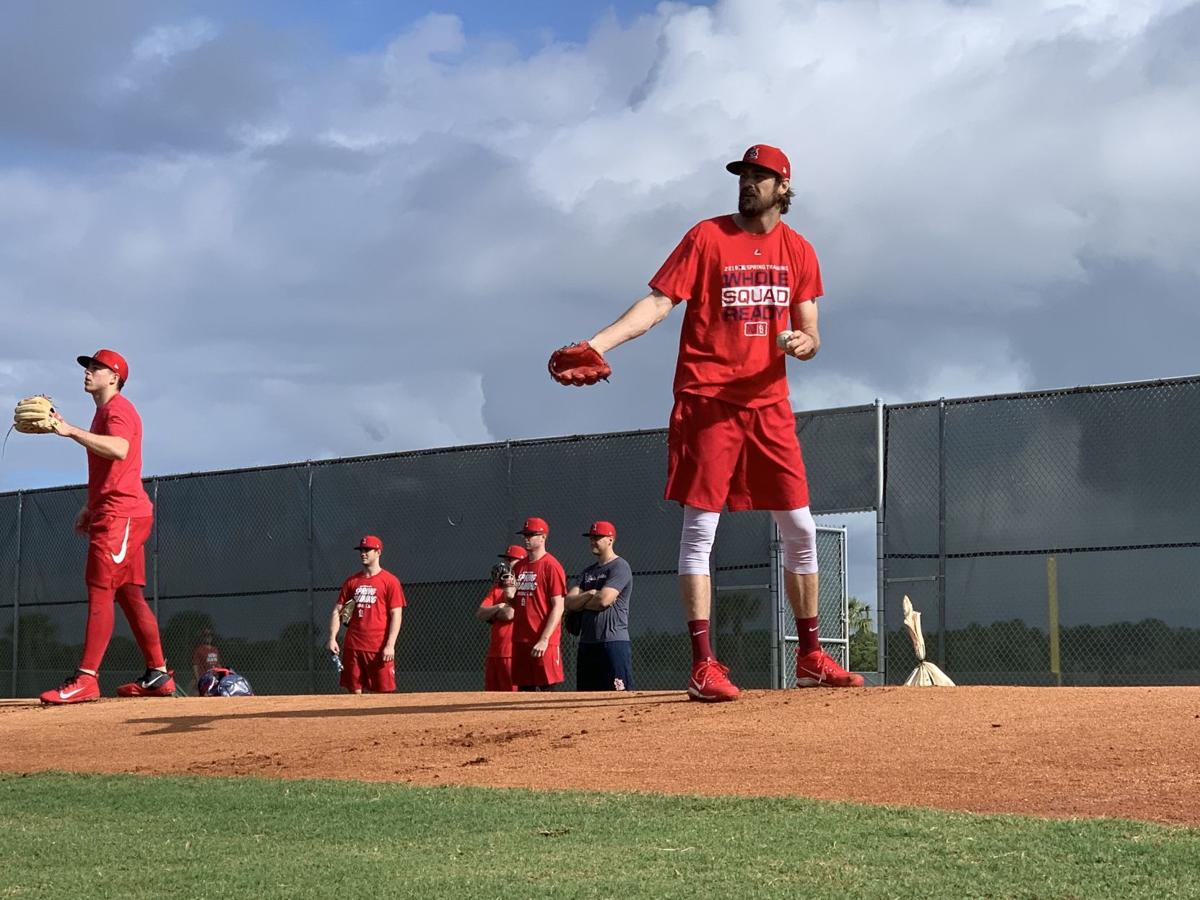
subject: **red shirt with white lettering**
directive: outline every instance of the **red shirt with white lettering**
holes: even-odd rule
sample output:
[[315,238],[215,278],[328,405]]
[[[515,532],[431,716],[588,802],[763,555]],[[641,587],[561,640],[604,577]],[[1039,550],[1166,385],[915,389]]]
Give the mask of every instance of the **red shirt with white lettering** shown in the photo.
[[[553,555],[546,553],[536,561],[525,559],[516,561],[513,568],[517,583],[517,591],[512,601],[516,614],[513,623],[512,643],[530,645],[537,642],[551,608],[550,597],[566,595],[566,578],[564,568]],[[549,647],[557,646],[560,642],[561,624],[550,634]]]
[[737,406],[756,408],[775,403],[788,397],[784,352],[776,344],[777,333],[792,329],[792,308],[823,295],[818,259],[808,240],[781,221],[767,234],[752,234],[736,226],[732,214],[700,222],[689,231],[650,282],[650,287],[668,296],[675,303],[686,302],[673,394],[689,393],[716,398]]
[[139,518],[153,516],[153,506],[144,489],[141,478],[142,458],[142,422],[132,403],[118,392],[103,405],[97,408],[89,430],[94,434],[126,438],[129,446],[124,460],[106,459],[88,450],[88,492],[87,509],[92,518],[107,516]]
[[204,643],[197,646],[194,650],[192,664],[194,670],[198,670],[202,674],[209,669],[220,666],[219,651],[215,645]]
[[343,644],[344,650],[360,650],[374,652],[381,651],[387,634],[390,609],[406,607],[406,598],[400,581],[389,571],[381,569],[377,574],[370,576],[360,572],[348,577],[343,584],[338,596],[337,605],[343,605],[351,599],[355,599],[355,608],[347,628]]
[[[491,621],[491,636],[486,656],[490,658],[507,658],[512,656],[513,632],[513,621],[506,621],[496,618]],[[492,588],[482,601],[480,606],[487,607],[495,606],[507,602],[511,604],[516,603],[515,598],[509,601],[505,596],[503,588],[498,586]]]

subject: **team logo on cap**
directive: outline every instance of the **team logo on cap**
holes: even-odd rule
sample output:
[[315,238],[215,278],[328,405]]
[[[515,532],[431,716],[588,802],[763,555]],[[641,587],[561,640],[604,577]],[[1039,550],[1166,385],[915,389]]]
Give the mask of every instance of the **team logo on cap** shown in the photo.
[[749,148],[744,157],[745,161],[752,161],[758,159],[759,151],[757,145]]

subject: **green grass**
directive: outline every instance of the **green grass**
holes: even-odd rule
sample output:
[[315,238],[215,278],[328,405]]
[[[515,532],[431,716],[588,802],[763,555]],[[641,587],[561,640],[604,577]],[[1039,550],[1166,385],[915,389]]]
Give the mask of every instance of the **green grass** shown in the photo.
[[1120,821],[1058,821],[821,803],[792,799],[692,798],[321,782],[48,774],[32,776],[0,775],[0,898],[17,897],[340,897],[577,897],[894,898],[1192,898],[1200,896],[1200,831]]

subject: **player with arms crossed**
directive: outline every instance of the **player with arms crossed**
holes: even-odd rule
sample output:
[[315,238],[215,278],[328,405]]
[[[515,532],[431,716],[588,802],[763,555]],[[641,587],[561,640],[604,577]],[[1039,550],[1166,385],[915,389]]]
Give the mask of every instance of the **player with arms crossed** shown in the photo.
[[176,691],[172,673],[166,668],[157,621],[142,593],[146,583],[144,547],[153,526],[153,506],[141,482],[142,424],[134,405],[120,393],[129,377],[128,362],[117,352],[102,348],[93,355],[76,358],[84,368],[84,391],[91,395],[97,409],[88,430],[73,426],[56,414],[53,431],[85,447],[88,464],[87,503],[76,518],[75,529],[90,539],[85,574],[88,596],[88,614],[82,658],[77,671],[58,688],[40,694],[42,703],[57,705],[99,699],[98,672],[114,628],[114,603],[119,603],[148,666],[140,680],[117,687],[119,696],[169,696]]
[[612,373],[602,354],[658,325],[678,303],[686,303],[673,389],[675,400],[668,428],[668,474],[665,497],[684,505],[678,577],[692,644],[693,665],[687,693],[692,700],[715,702],[737,699],[739,691],[712,653],[710,642],[711,577],[709,559],[721,510],[770,510],[784,539],[787,597],[796,619],[800,642],[796,669],[798,686],[860,686],[862,677],[844,671],[819,645],[817,629],[818,580],[814,521],[810,512],[808,487],[788,392],[784,356],[810,361],[819,349],[817,298],[823,293],[818,261],[810,243],[780,220],[791,204],[790,162],[780,149],[758,143],[726,168],[739,178],[738,213],[701,221],[689,231],[650,282],[651,292],[591,339],[556,351],[549,364],[551,375],[562,384],[588,385]]
[[[354,549],[359,552],[362,571],[347,578],[341,588],[330,618],[327,648],[332,655],[341,652],[342,668],[339,684],[351,693],[376,692],[395,692],[395,646],[401,627],[406,598],[401,584],[397,577],[380,566],[383,545],[379,536],[365,535]],[[347,627],[344,644],[339,650],[337,636],[343,622]]]
[[568,614],[578,616],[577,691],[634,690],[629,618],[633,584],[633,574],[629,563],[615,552],[616,528],[610,521],[595,521],[583,536],[589,539],[590,549],[596,561],[581,572],[579,583],[568,591],[565,601]]

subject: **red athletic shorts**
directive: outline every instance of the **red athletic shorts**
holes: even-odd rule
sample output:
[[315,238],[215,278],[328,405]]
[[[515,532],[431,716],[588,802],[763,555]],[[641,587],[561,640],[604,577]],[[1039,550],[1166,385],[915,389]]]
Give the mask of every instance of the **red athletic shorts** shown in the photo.
[[551,644],[543,656],[534,658],[531,654],[532,644],[514,643],[512,661],[512,680],[514,685],[521,687],[552,685],[560,683],[564,680],[564,676],[560,648],[558,644]]
[[153,517],[125,517],[101,516],[92,520],[89,526],[89,547],[85,571],[85,580],[88,585],[115,589],[127,584],[146,586],[146,571],[144,546],[152,531]]
[[485,659],[484,686],[485,691],[495,691],[508,692],[517,690],[512,678],[512,657],[494,657],[490,656]]
[[668,474],[665,498],[703,510],[720,512],[725,505],[730,510],[795,510],[809,506],[808,486],[792,410],[787,398],[766,407],[749,409],[704,396],[685,393],[678,395],[671,415],[668,433]]
[[343,649],[342,659],[343,667],[339,682],[341,686],[351,691],[378,692],[396,692],[394,660],[384,662],[381,650],[372,651]]

